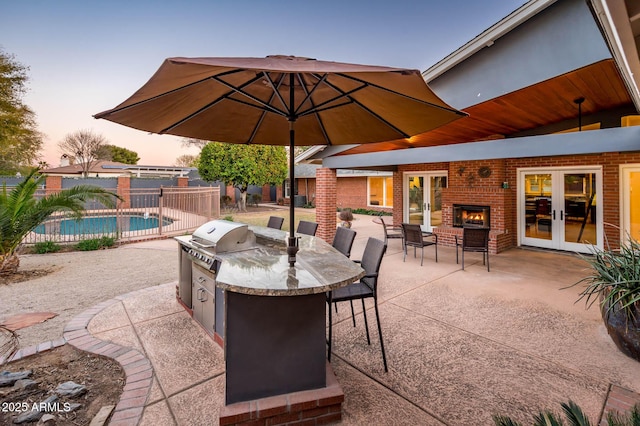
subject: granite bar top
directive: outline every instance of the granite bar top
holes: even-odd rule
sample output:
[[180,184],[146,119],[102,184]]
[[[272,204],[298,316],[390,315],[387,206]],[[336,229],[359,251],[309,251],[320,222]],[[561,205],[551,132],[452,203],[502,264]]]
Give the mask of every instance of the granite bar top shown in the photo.
[[290,268],[286,251],[288,232],[264,227],[252,226],[248,228],[255,233],[258,246],[253,249],[228,253],[220,253],[215,256],[222,261],[216,277],[216,285],[228,291],[253,295],[272,296],[291,296],[321,293],[347,285],[364,276],[364,270],[320,238],[298,234],[300,250],[297,254],[295,267]]

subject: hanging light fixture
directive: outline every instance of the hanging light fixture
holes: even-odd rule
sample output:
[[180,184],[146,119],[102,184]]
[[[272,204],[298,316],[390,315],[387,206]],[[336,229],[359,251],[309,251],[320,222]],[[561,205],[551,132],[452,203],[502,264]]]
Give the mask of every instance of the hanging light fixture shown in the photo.
[[578,130],[581,131],[582,129],[582,115],[581,106],[585,99],[584,97],[581,97],[574,99],[574,104],[575,102],[578,106]]

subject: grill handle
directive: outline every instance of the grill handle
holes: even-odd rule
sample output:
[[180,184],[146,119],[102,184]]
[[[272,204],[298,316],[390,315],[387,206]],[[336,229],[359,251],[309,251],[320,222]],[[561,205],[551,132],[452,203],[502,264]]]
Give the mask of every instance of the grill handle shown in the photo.
[[215,244],[203,244],[193,239],[189,241],[195,246],[201,248],[209,248],[214,247],[217,245]]

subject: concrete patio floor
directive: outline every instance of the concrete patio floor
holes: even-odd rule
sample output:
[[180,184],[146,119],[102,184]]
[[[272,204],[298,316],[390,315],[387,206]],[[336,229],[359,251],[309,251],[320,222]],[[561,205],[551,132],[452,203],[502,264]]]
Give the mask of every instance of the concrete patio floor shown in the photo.
[[[487,272],[480,254],[467,254],[464,272],[455,261],[455,249],[438,247],[438,264],[434,260],[433,246],[425,250],[424,267],[411,251],[404,263],[400,240],[391,240],[381,268],[379,307],[390,372],[384,373],[372,302],[367,302],[372,345],[367,346],[360,303],[355,304],[357,327],[352,326],[348,303],[340,305],[335,324],[332,367],[345,394],[343,425],[419,425],[490,425],[492,414],[507,414],[530,425],[531,414],[545,408],[560,411],[560,403],[570,399],[578,403],[595,422],[599,418],[613,386],[640,393],[640,364],[618,351],[607,334],[596,307],[586,310],[583,302],[575,303],[580,288],[562,289],[585,275],[585,264],[574,255],[516,248],[491,257],[491,272]],[[224,399],[224,353],[175,300],[176,277],[167,277],[167,284],[125,294],[89,313],[87,331],[97,339],[136,349],[149,360],[152,368],[151,388],[147,398],[137,400],[143,408],[140,425],[215,425]],[[351,258],[358,259],[369,236],[382,238],[382,228],[366,216],[358,216],[352,227],[358,232]],[[144,244],[177,245],[174,241],[155,241]]]

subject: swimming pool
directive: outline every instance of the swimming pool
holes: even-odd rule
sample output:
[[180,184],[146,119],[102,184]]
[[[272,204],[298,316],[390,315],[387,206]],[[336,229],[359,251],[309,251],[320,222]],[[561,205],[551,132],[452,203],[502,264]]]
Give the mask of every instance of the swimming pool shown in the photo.
[[[91,216],[83,217],[79,222],[72,219],[55,220],[47,222],[35,228],[34,231],[37,234],[79,235],[80,234],[112,234],[118,232],[142,231],[159,227],[159,220],[157,215],[141,214],[133,214],[130,213],[118,216],[113,215],[99,216]],[[171,225],[174,221],[165,217],[162,222],[163,226]]]

